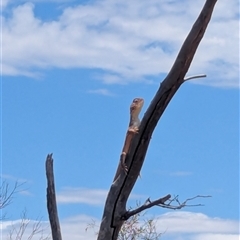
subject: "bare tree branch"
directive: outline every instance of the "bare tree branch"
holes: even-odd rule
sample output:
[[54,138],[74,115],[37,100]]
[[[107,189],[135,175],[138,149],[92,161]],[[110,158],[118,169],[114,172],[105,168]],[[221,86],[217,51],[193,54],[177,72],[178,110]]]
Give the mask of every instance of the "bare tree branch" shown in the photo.
[[163,233],[165,232],[161,233],[158,232],[156,227],[157,223],[157,219],[155,218],[151,218],[149,219],[144,216],[146,212],[141,212],[134,215],[132,217],[125,221],[119,233],[118,240],[134,240],[138,239],[151,240],[156,240],[161,239],[162,234],[165,234]]
[[187,81],[193,79],[206,77],[208,75],[204,74],[200,74],[202,75],[197,75],[191,76],[184,78],[184,81]]
[[[178,201],[178,196],[177,196],[172,199],[170,194],[169,194],[165,196],[165,197],[157,199],[158,200],[152,201],[151,202],[150,198],[147,199],[143,205],[136,209],[131,211],[127,211],[122,217],[122,220],[126,220],[130,218],[132,216],[141,212],[154,206],[159,206],[165,208],[176,210],[176,209],[180,209],[184,207],[197,206],[203,206],[203,204],[200,204],[188,205],[187,202],[193,200],[197,198],[207,198],[212,196],[208,196],[198,195],[194,197],[186,199],[183,203],[180,203],[179,199]],[[176,206],[171,205],[172,201],[173,202],[177,202],[179,204]],[[168,201],[169,201],[167,204],[165,203]]]
[[168,195],[164,196],[166,197],[160,198],[152,202],[151,202],[149,197],[142,206],[136,209],[131,211],[127,211],[122,217],[122,220],[126,220],[130,218],[130,217],[143,211],[157,205],[163,204],[172,197],[171,196],[169,193]]
[[[12,227],[9,232],[9,240],[21,240],[25,239],[27,240],[31,240],[36,236],[37,236],[39,240],[50,240],[50,237],[48,236],[44,236],[44,230],[42,226],[41,219],[37,219],[36,221],[30,221],[27,217],[26,210],[24,210],[21,216],[21,220],[19,224],[16,224],[12,225]],[[29,235],[28,232],[28,227],[29,229],[31,224],[32,226]]]
[[[15,183],[11,190],[8,182],[4,181],[3,181],[0,187],[0,209],[2,209],[6,207],[12,203],[12,198],[13,200],[14,194],[15,194],[21,191],[20,188],[24,183],[20,183],[16,182]],[[2,219],[5,217],[1,216],[1,220]]]

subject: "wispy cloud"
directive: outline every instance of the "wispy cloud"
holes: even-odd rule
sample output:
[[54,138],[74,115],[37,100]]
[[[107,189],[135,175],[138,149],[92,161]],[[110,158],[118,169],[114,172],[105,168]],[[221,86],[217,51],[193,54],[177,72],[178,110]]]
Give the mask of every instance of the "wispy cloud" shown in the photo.
[[99,189],[76,188],[67,187],[69,188],[65,188],[57,194],[57,202],[61,204],[78,203],[93,205],[103,205],[105,201],[108,192],[107,190]]
[[6,174],[1,174],[1,178],[4,180],[18,182],[20,184],[28,182],[31,182],[29,180],[21,178],[16,177],[12,175]]
[[[60,204],[70,204],[74,203],[78,204],[99,205],[104,205],[108,192],[108,190],[106,189],[100,189],[80,188],[66,187],[61,190],[61,191],[57,193],[57,202]],[[148,197],[138,194],[134,194],[134,193],[130,195],[130,200],[135,200],[141,198],[146,198]]]
[[[3,37],[3,74],[10,75],[32,75],[34,70],[46,69],[54,67],[59,68],[74,68],[78,67],[85,68],[101,69],[106,72],[103,82],[120,83],[141,80],[148,76],[156,76],[169,71],[174,61],[178,51],[204,3],[200,0],[194,1],[189,0],[181,1],[181,3],[169,1],[159,2],[154,0],[144,1],[115,1],[105,0],[103,1],[95,1],[72,7],[65,8],[57,21],[50,21],[46,22],[34,16],[34,5],[30,3],[23,4],[13,8],[9,17],[3,17],[2,31]],[[207,73],[208,79],[193,80],[195,82],[208,85],[219,86],[238,87],[238,42],[238,0],[230,1],[225,0],[217,2],[213,18],[197,53],[194,61],[190,70],[190,74]]]
[[[20,234],[21,235],[21,239],[30,239],[34,240],[43,239],[46,237],[50,236],[50,229],[49,222],[47,221],[42,221],[41,219],[37,220],[30,219],[25,216],[23,216],[23,218],[11,221],[2,221],[0,225],[1,235],[2,239],[19,239]],[[10,236],[11,233],[11,238]]]
[[[83,240],[87,239],[91,240],[95,240],[96,238],[96,233],[98,232],[100,224],[100,220],[90,216],[84,215],[79,215],[77,216],[70,217],[68,218],[63,220],[62,223],[62,231],[63,239],[70,239],[75,240],[79,239]],[[92,223],[96,224],[92,227],[92,228],[88,225]]]
[[102,89],[89,90],[88,93],[97,94],[103,95],[106,96],[113,96],[114,94],[107,89],[106,89],[100,88]]
[[199,234],[195,236],[193,236],[193,240],[211,240],[215,239],[220,240],[239,240],[239,236],[240,237],[238,234],[219,234],[215,233],[215,234],[210,233],[208,234]]

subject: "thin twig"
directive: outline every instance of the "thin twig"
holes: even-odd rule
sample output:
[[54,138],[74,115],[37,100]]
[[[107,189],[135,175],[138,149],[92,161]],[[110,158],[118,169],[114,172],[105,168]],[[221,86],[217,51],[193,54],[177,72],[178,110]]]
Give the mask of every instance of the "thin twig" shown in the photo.
[[[191,198],[186,199],[183,203],[180,203],[179,199],[178,201],[178,196],[174,197],[173,199],[169,199],[169,203],[167,204],[163,203],[165,204],[158,204],[158,206],[165,208],[171,209],[173,210],[182,209],[184,207],[202,206],[204,206],[203,204],[199,204],[187,205],[187,202],[193,200],[197,198],[203,198],[212,197],[209,195],[206,196],[202,195],[199,195],[195,196]],[[174,201],[178,203],[178,205],[176,206],[171,205],[172,201],[173,203]]]
[[20,188],[24,183],[15,182],[14,186],[13,186],[12,190],[10,190],[9,185],[6,181],[3,181],[1,186],[0,187],[0,209],[2,209],[6,207],[10,204],[12,203],[13,195],[21,191]]
[[184,81],[187,81],[193,79],[206,77],[208,75],[204,74],[199,74],[201,75],[196,75],[184,78]]

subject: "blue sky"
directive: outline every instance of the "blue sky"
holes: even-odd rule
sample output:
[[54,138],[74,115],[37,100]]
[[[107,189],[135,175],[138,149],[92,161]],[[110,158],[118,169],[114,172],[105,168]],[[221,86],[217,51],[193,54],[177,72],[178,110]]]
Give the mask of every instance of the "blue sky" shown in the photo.
[[[168,1],[131,1],[127,2],[106,0],[100,1],[72,1],[68,0],[42,1],[20,1],[2,0],[1,50],[1,104],[2,108],[1,125],[2,140],[1,149],[1,178],[13,186],[16,181],[24,184],[14,198],[13,203],[3,211],[8,215],[1,226],[4,238],[12,224],[17,226],[21,213],[25,208],[30,219],[42,218],[43,224],[47,225],[45,161],[47,153],[53,153],[55,176],[59,213],[64,239],[96,239],[92,231],[85,232],[86,225],[93,219],[99,224],[103,210],[105,198],[115,173],[129,120],[129,106],[134,97],[144,97],[145,103],[141,115],[145,112],[160,84],[170,69],[185,38],[203,5],[204,1],[200,0]],[[178,195],[180,200],[199,195],[211,195],[212,198],[194,200],[193,204],[201,203],[206,206],[188,208],[178,211],[155,208],[148,211],[148,215],[158,218],[158,230],[165,233],[162,238],[167,240],[178,239],[198,240],[219,239],[236,240],[239,236],[239,79],[239,24],[238,1],[220,0],[216,5],[211,22],[197,52],[187,76],[205,73],[207,78],[193,80],[185,83],[175,95],[155,129],[139,180],[133,190],[128,206],[134,207],[137,201],[143,202],[149,197],[153,200],[167,194]]]

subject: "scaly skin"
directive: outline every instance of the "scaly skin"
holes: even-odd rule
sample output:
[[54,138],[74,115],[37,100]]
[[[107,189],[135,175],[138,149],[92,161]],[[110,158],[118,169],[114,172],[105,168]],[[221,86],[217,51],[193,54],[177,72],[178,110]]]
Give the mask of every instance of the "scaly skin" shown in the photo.
[[117,179],[120,174],[121,170],[124,170],[126,174],[128,170],[126,164],[125,166],[125,162],[126,156],[129,150],[133,136],[138,132],[140,124],[139,115],[140,112],[144,103],[144,100],[141,98],[135,98],[132,103],[130,107],[130,119],[128,131],[127,131],[125,140],[124,144],[120,158],[120,162],[116,173],[114,178],[114,182]]

